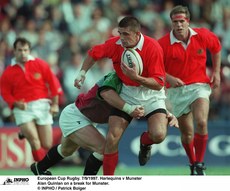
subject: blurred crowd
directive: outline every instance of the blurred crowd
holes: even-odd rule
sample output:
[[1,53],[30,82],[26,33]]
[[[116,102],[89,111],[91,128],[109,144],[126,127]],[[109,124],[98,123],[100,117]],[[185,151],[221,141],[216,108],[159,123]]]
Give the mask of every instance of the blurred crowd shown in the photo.
[[[65,94],[60,99],[60,105],[61,109],[66,105],[74,101],[77,95],[81,92],[85,92],[102,76],[112,70],[112,65],[110,60],[103,60],[99,62],[87,73],[87,77],[83,87],[80,91],[73,86],[75,77],[79,70],[87,51],[92,45],[104,42],[109,37],[118,35],[116,26],[119,20],[126,15],[131,15],[135,16],[141,21],[143,33],[152,37],[158,39],[171,29],[169,13],[174,6],[180,4],[188,6],[191,13],[191,27],[207,27],[218,35],[222,43],[222,85],[220,90],[213,92],[211,100],[210,120],[229,120],[230,116],[230,21],[230,0],[186,0],[182,1],[172,0],[68,0],[0,0],[0,77],[5,67],[10,64],[13,56],[13,41],[19,36],[28,38],[32,44],[32,55],[39,57],[47,61],[54,72],[60,80]],[[0,126],[12,122],[11,112],[0,96]],[[211,62],[209,57],[207,64],[207,72],[211,73]]]

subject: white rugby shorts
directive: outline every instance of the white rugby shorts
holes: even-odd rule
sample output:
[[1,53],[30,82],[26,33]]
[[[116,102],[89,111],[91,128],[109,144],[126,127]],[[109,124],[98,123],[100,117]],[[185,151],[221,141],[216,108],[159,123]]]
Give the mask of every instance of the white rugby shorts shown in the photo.
[[77,130],[78,130],[86,126],[91,125],[96,126],[96,123],[94,123],[80,112],[80,111],[75,105],[75,103],[73,103],[66,106],[61,113],[59,120],[59,125],[61,129],[63,136],[66,137]]
[[53,118],[50,112],[50,100],[48,99],[40,99],[38,100],[29,102],[28,101],[26,110],[22,110],[18,108],[14,108],[13,111],[13,112],[15,119],[16,125],[20,125],[24,123],[30,122],[34,120],[35,120],[35,123],[39,125],[49,125],[53,124]]
[[191,105],[196,99],[201,98],[207,99],[209,102],[209,98],[211,94],[211,87],[208,85],[210,84],[198,83],[194,83],[196,84],[192,84],[179,87],[175,88],[171,88],[167,89],[167,98],[172,107],[172,113],[177,117],[179,117],[190,112],[191,110]]
[[146,87],[142,86],[137,86],[139,87],[133,86],[127,86],[124,84],[123,83],[122,89],[120,95],[121,98],[125,100],[128,104],[134,105],[138,105],[143,106],[145,111],[144,116],[145,116],[154,111],[158,109],[166,109],[165,99],[166,99],[164,87],[159,91],[150,89]]

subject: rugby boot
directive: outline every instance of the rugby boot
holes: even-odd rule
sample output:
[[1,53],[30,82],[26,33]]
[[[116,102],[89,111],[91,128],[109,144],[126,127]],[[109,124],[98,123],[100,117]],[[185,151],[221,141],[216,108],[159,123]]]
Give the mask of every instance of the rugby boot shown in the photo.
[[38,167],[37,163],[33,163],[30,167],[30,168],[34,175],[42,175],[49,176],[53,174],[51,172],[47,170],[45,171],[41,171]]
[[143,145],[141,142],[140,144],[140,149],[138,157],[139,158],[139,162],[140,166],[144,166],[149,160],[151,155],[151,150],[152,146],[150,145]]
[[190,173],[191,171],[190,175],[197,175],[195,169],[195,165],[193,164],[192,166],[191,164],[189,165],[190,169]]
[[197,174],[195,175],[201,175],[205,176],[207,174],[205,172],[206,168],[203,162],[196,162],[195,165],[195,170]]

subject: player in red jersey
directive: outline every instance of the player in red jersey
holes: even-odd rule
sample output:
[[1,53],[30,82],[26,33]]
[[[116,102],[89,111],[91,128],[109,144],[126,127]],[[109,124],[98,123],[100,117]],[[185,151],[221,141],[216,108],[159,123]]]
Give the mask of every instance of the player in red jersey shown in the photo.
[[[114,72],[112,72],[105,76],[90,89],[87,93],[83,93],[77,96],[75,103],[69,105],[65,107],[60,116],[59,123],[63,136],[62,143],[50,149],[45,157],[40,161],[31,165],[31,171],[36,175],[47,175],[52,174],[46,169],[48,169],[66,157],[72,155],[80,146],[94,152],[87,160],[83,176],[84,175],[96,175],[102,164],[105,139],[99,132],[96,127],[96,123],[107,123],[108,121],[112,105],[121,110],[126,103],[118,96],[122,88],[122,84],[120,80]],[[135,118],[143,117],[144,110],[134,105],[130,105],[130,110],[128,114]],[[173,116],[168,115],[169,125],[173,126],[177,126],[177,119]],[[106,98],[103,100],[98,98]],[[107,102],[111,104],[110,106]]]
[[[53,120],[52,116],[59,112],[58,98],[62,90],[56,76],[52,72],[48,64],[44,61],[38,58],[35,58],[30,55],[30,42],[24,38],[17,38],[14,44],[14,51],[15,57],[12,61],[11,65],[6,68],[1,77],[1,94],[3,98],[9,106],[12,109],[16,124],[28,141],[32,149],[32,154],[35,161],[41,160],[45,155],[47,149],[51,148],[52,144],[52,126]],[[51,100],[50,98],[51,93]]]
[[[172,31],[160,39],[159,42],[163,49],[166,74],[167,86],[167,95],[172,105],[173,112],[178,119],[181,135],[181,141],[190,162],[191,175],[205,175],[204,157],[208,138],[208,130],[207,126],[209,107],[209,99],[212,89],[218,88],[220,84],[221,46],[219,41],[216,35],[207,29],[203,28],[189,28],[190,18],[190,14],[188,8],[183,6],[177,6],[171,11],[170,16],[172,23]],[[210,50],[213,66],[212,75],[209,77],[206,73],[206,49]],[[195,122],[196,128],[194,128],[193,119]]]
[[[102,164],[103,155],[105,139],[103,135],[98,131],[96,127],[96,123],[107,123],[110,112],[112,108],[107,102],[119,109],[123,107],[125,103],[118,95],[120,93],[122,86],[120,79],[116,75],[114,71],[105,76],[95,84],[96,85],[87,92],[88,93],[83,93],[77,96],[75,103],[70,104],[65,107],[60,115],[59,124],[62,131],[63,136],[62,143],[50,149],[45,157],[40,161],[31,165],[32,172],[36,175],[48,175],[51,173],[46,170],[60,161],[64,158],[73,154],[80,147],[96,152],[92,155],[90,157],[87,162],[88,163],[84,175],[95,175],[99,169]],[[129,105],[131,109],[129,112],[130,116],[137,118],[142,117],[144,112],[142,108],[140,110],[138,107]],[[105,98],[106,102],[99,98],[99,97],[103,98],[104,91],[111,96]],[[100,114],[96,113],[100,112]]]
[[[103,44],[96,45],[89,50],[80,72],[75,81],[75,86],[79,88],[84,81],[86,73],[89,69],[98,59],[109,58],[113,61],[113,66],[118,76],[121,80],[123,84],[122,90],[120,95],[122,99],[124,99],[126,103],[133,105],[138,105],[144,108],[144,115],[147,119],[148,127],[148,131],[143,133],[140,139],[140,144],[139,161],[140,165],[144,165],[150,158],[151,145],[160,143],[165,139],[167,132],[167,127],[168,121],[166,117],[165,94],[164,88],[165,78],[165,72],[163,60],[163,51],[157,41],[141,33],[141,27],[139,22],[135,17],[129,16],[123,18],[118,25],[119,36],[109,39]],[[113,175],[118,161],[118,145],[123,133],[132,119],[133,118],[124,111],[130,110],[125,104],[122,110],[114,109],[109,119],[109,130],[106,139],[103,164],[103,175]],[[125,48],[134,48],[141,56],[143,63],[143,73],[140,75],[137,74],[135,66],[130,68],[121,62],[121,56]]]

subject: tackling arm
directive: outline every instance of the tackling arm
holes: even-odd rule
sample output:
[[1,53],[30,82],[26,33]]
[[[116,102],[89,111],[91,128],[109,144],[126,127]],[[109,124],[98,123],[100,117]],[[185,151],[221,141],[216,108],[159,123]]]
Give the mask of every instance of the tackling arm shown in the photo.
[[139,118],[143,116],[144,114],[144,108],[140,106],[132,105],[127,104],[114,90],[110,89],[106,89],[102,91],[101,90],[100,94],[103,99],[112,106],[127,113],[131,116],[135,118]]

